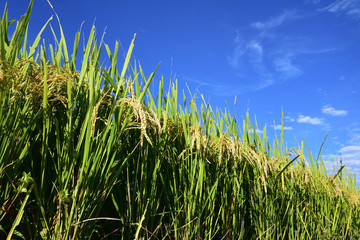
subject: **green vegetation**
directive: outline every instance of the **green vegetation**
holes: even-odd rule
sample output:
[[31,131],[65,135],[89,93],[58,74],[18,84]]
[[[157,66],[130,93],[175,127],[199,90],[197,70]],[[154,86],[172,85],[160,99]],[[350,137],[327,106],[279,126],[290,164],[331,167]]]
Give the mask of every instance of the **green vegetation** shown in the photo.
[[[346,172],[344,166],[335,166],[331,177],[327,170],[321,156],[305,158],[302,146],[297,149],[285,149],[282,135],[272,144],[268,142],[265,127],[261,137],[246,116],[240,129],[235,118],[226,111],[214,110],[207,103],[196,104],[194,98],[178,101],[178,91],[176,82],[170,84],[168,91],[164,90],[164,80],[160,81],[156,94],[148,90],[155,73],[146,78],[139,63],[130,64],[134,39],[128,49],[122,69],[117,68],[118,42],[113,49],[98,40],[93,27],[83,49],[79,49],[80,33],[76,35],[70,54],[60,25],[60,39],[54,34],[56,45],[41,45],[41,33],[46,28],[52,29],[47,22],[33,43],[27,42],[28,24],[33,4],[31,0],[27,13],[17,23],[15,32],[9,37],[8,26],[14,21],[8,21],[8,13],[5,7],[0,26],[0,239],[216,239],[360,239],[360,195],[356,187],[355,178]],[[111,66],[101,66],[99,60],[102,50],[110,58]],[[81,69],[77,70],[75,65],[81,63]]]

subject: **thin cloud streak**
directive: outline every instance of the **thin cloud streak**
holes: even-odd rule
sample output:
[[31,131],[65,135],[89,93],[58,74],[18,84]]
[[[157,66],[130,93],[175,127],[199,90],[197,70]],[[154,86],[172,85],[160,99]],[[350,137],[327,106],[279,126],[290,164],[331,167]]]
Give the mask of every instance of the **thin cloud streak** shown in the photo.
[[284,22],[298,18],[298,17],[295,12],[296,11],[287,11],[282,14],[267,21],[263,22],[256,22],[251,24],[251,27],[255,28],[259,30],[267,30],[272,28],[277,27],[283,24]]
[[210,83],[207,81],[203,81],[196,78],[184,76],[179,76],[181,79],[190,82],[194,84],[196,91],[200,91],[201,92],[200,88],[204,87],[210,89],[210,90],[215,96],[226,97],[231,97],[240,93],[246,92],[250,90],[248,89],[244,89],[238,86],[233,85],[221,84],[216,84]]
[[355,18],[360,19],[360,1],[356,0],[338,0],[333,3],[329,5],[324,8],[320,9],[320,11],[326,11],[331,13],[340,14],[345,14]]

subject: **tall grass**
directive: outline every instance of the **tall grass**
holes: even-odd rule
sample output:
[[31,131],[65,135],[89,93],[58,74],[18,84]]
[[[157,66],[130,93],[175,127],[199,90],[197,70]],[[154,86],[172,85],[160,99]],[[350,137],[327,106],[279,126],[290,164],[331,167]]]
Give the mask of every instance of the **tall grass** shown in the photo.
[[[228,111],[214,110],[204,101],[199,105],[193,97],[179,101],[177,83],[170,83],[168,91],[164,89],[164,78],[160,81],[157,93],[151,92],[149,87],[154,77],[155,72],[146,78],[140,65],[130,63],[134,40],[130,44],[122,68],[118,68],[118,42],[112,49],[97,39],[94,26],[91,30],[83,49],[79,48],[81,34],[77,32],[70,54],[59,20],[60,38],[54,33],[55,45],[40,45],[42,30],[52,27],[47,22],[32,45],[27,40],[28,24],[33,4],[32,0],[26,13],[17,23],[15,32],[9,37],[8,26],[13,22],[9,20],[6,6],[0,25],[0,204],[0,239],[9,239],[206,239],[356,239],[360,237],[359,193],[356,188],[355,177],[346,173],[344,166],[334,166],[334,176],[329,175],[321,155],[305,159],[303,145],[295,149],[285,149],[282,135],[272,143],[267,140],[265,127],[261,137],[257,132],[257,125],[252,125],[247,115],[241,127]],[[111,62],[110,66],[102,66],[98,61],[104,49]]]

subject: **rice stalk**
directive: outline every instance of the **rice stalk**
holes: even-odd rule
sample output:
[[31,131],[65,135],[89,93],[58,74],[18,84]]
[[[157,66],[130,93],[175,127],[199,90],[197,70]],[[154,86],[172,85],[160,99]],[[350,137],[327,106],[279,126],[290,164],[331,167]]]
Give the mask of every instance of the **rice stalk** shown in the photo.
[[[283,132],[270,144],[267,137],[267,127],[259,136],[257,123],[252,124],[247,113],[240,127],[237,120],[228,110],[212,109],[201,94],[201,104],[195,101],[196,97],[190,94],[190,102],[183,91],[183,99],[179,99],[177,81],[171,82],[166,91],[162,77],[155,93],[150,90],[157,68],[146,78],[140,64],[131,61],[135,37],[130,44],[121,68],[116,67],[120,63],[117,41],[112,52],[109,46],[98,40],[94,26],[81,46],[80,33],[76,34],[71,55],[58,17],[55,13],[60,29],[60,39],[50,24],[51,18],[45,23],[32,44],[27,42],[27,26],[33,4],[31,0],[27,13],[20,19],[12,36],[8,34],[9,19],[6,6],[0,25],[0,216],[1,238],[10,238],[16,236],[21,238],[76,239],[98,238],[129,239],[308,239],[360,238],[359,194],[355,179],[340,162],[332,171],[327,170],[320,150],[316,158],[309,152],[309,159],[305,158],[303,143],[297,148],[286,149]],[[16,183],[23,179],[22,173],[30,174],[33,181],[25,196],[19,192]],[[40,45],[42,32],[52,30],[55,45]],[[104,46],[111,66],[102,66],[99,61]]]

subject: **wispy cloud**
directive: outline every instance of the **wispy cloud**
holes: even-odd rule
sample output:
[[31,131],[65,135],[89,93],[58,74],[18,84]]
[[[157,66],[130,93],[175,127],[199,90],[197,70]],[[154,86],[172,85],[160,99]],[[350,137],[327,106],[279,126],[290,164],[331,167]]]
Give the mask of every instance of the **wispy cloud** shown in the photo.
[[302,115],[299,115],[297,119],[297,122],[300,123],[305,123],[315,125],[323,125],[324,123],[322,119],[315,117],[306,116]]
[[293,78],[301,75],[302,74],[302,70],[298,67],[293,64],[292,56],[290,55],[286,56],[285,56],[274,59],[274,66],[275,70],[283,75],[286,79],[291,78]]
[[348,143],[348,145],[351,145],[360,146],[360,133],[359,122],[356,121],[349,125],[349,126],[347,130],[349,138]]
[[265,64],[264,59],[264,52],[262,44],[258,41],[253,41],[248,44],[248,54],[250,64],[253,66],[253,69],[258,76],[262,79],[261,83],[257,86],[260,89],[264,88],[270,85],[272,85],[273,81],[273,79],[269,70]]
[[[310,54],[324,54],[335,49],[310,49],[306,45],[311,42],[302,37],[300,39],[294,36],[285,36],[284,31],[280,31],[284,25],[306,17],[299,14],[295,11],[288,10],[267,20],[250,23],[249,27],[244,29],[243,32],[238,29],[236,31],[236,35],[233,40],[235,44],[233,51],[228,57],[228,63],[235,71],[234,75],[238,77],[239,81],[243,81],[242,86],[251,91],[257,91],[276,84],[281,84],[289,80],[297,78],[303,74],[303,70],[301,64],[302,56]],[[249,78],[253,81],[248,82]]]
[[321,11],[326,11],[332,13],[341,14],[345,14],[349,16],[354,17],[358,19],[360,19],[360,1],[358,0],[337,0],[331,4],[321,9]]
[[237,35],[234,40],[235,40],[236,46],[232,54],[233,55],[228,56],[228,61],[229,65],[235,69],[238,73],[235,75],[245,77],[246,80],[255,76],[252,82],[247,84],[243,84],[243,88],[252,91],[256,91],[262,89],[271,85],[274,83],[274,78],[272,73],[266,63],[267,50],[260,38],[256,37],[246,40],[242,39],[239,32],[237,30]]
[[328,94],[324,88],[319,87],[317,90],[317,92],[323,96],[323,97],[327,97],[328,95]]
[[345,116],[349,113],[345,110],[337,110],[330,106],[326,105],[327,106],[323,106],[322,111],[321,109],[322,113],[334,116]]
[[236,30],[236,35],[234,39],[236,46],[233,51],[231,56],[227,56],[229,57],[227,58],[230,65],[231,66],[234,68],[239,68],[240,64],[240,61],[243,55],[246,53],[247,49],[247,41],[243,39],[243,38],[240,33],[239,30]]
[[267,21],[261,22],[262,21],[255,22],[251,24],[251,27],[255,28],[259,30],[267,30],[276,27],[280,26],[282,24],[287,21],[295,19],[299,17],[296,13],[295,11],[285,11],[285,12],[278,16],[272,18]]
[[359,143],[360,145],[360,131],[355,129],[354,130],[353,128],[352,133],[350,137],[350,141],[348,142],[353,143]]

